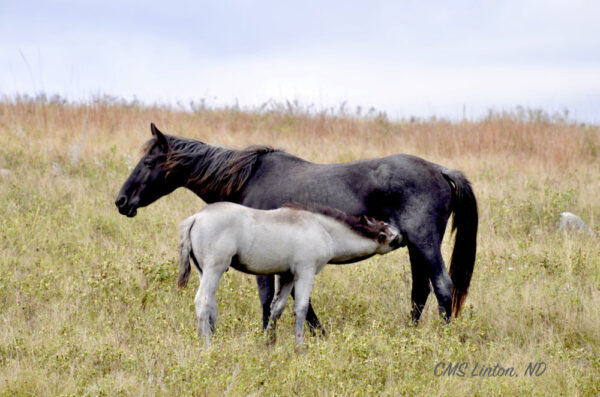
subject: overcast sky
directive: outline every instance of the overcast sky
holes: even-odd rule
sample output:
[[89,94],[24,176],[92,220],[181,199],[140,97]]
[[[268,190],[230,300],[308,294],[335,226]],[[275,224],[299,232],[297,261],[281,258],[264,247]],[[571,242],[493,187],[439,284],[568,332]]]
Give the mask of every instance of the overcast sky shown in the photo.
[[521,106],[555,112],[566,107],[577,120],[600,123],[600,0],[449,1],[228,1],[52,1],[0,0],[0,94],[55,92],[70,99],[85,99],[99,93],[162,103],[205,99],[209,105],[235,104],[245,107],[259,106],[270,99],[290,99],[319,108],[339,105],[346,100],[349,109],[375,107],[393,118],[416,116],[462,117],[464,108],[469,119],[479,117],[489,109],[508,110]]

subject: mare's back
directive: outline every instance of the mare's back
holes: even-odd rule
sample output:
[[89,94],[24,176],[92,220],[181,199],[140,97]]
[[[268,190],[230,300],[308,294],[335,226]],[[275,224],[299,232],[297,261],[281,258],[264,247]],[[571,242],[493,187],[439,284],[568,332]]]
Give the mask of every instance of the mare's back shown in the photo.
[[[385,193],[395,206],[403,200],[390,197],[408,188],[414,189],[423,184],[422,178],[431,180],[432,171],[436,166],[416,157],[405,155],[394,155],[383,158],[367,159],[347,163],[331,164],[318,164],[305,161],[284,152],[272,152],[259,157],[256,167],[257,171],[244,188],[241,201],[245,205],[255,208],[273,209],[286,202],[293,201],[304,203],[316,202],[337,208],[351,215],[358,215],[369,213],[367,198],[373,192],[380,191]],[[436,183],[442,182],[447,185],[440,174]]]

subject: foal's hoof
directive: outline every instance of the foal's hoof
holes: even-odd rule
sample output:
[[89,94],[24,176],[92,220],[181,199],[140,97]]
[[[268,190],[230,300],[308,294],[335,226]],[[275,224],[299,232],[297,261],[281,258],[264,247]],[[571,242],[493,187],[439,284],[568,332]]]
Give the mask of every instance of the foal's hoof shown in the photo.
[[274,329],[270,328],[265,331],[266,333],[266,343],[269,347],[269,345],[274,345],[276,342],[276,332]]
[[308,351],[307,350],[304,344],[296,344],[294,348],[295,353],[298,354],[304,354]]

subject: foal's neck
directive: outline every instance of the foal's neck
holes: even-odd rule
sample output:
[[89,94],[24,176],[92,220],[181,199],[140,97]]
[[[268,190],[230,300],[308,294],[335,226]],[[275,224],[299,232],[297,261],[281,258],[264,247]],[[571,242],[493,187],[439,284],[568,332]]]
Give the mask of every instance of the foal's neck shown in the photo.
[[371,239],[360,235],[348,226],[334,219],[324,216],[319,216],[319,223],[326,229],[332,240],[332,261],[342,261],[358,257],[367,256],[373,254],[377,247],[377,243]]

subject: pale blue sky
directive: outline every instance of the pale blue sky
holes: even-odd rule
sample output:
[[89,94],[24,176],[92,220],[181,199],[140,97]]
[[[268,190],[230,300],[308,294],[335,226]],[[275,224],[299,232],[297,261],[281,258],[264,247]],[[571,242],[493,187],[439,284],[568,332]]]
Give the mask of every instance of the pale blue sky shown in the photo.
[[600,123],[600,1],[575,0],[565,1],[371,1],[367,2],[341,1],[292,3],[283,1],[100,1],[0,1],[0,94],[48,92],[80,100],[101,93],[162,103],[206,99],[209,105],[233,104],[237,101],[242,106],[258,106],[269,100],[295,100],[321,108],[347,102],[349,109],[358,106],[386,111],[390,117],[429,116],[460,118],[465,107],[467,116],[476,119],[489,109],[510,110],[519,105],[553,112],[566,107],[577,120]]

